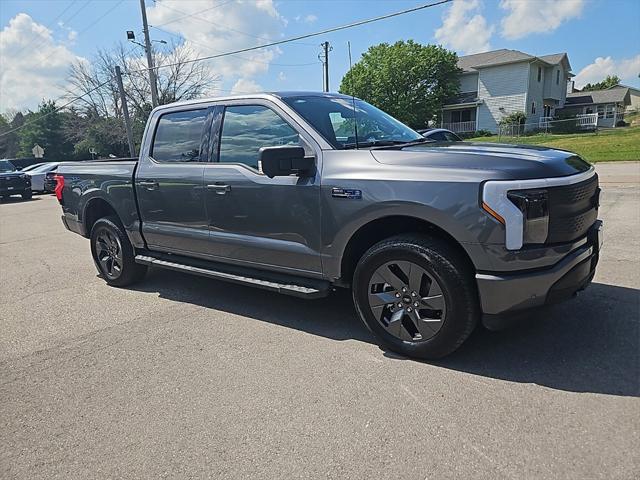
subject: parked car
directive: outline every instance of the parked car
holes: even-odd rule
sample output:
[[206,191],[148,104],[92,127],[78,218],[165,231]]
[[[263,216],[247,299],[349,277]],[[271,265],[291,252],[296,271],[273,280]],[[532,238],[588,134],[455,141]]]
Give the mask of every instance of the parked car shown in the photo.
[[45,180],[48,174],[54,175],[60,163],[61,162],[47,162],[25,173],[31,177],[32,190],[36,192],[44,193],[48,191],[53,191],[53,189],[47,191],[47,187],[45,184]]
[[53,169],[55,170],[50,171],[45,174],[44,183],[44,191],[48,193],[53,193],[55,189],[56,183],[56,182],[55,178],[57,173],[57,169]]
[[447,141],[445,142],[464,141],[458,135],[451,131],[446,129],[438,128],[430,128],[426,129],[418,130],[424,137],[434,141]]
[[21,195],[24,200],[32,198],[31,184],[29,176],[24,173],[18,171],[12,163],[6,160],[0,160],[0,198],[3,199],[13,195]]
[[47,162],[40,162],[42,163],[38,163],[30,165],[25,167],[20,170],[22,172],[27,172],[39,167],[45,164]]
[[480,319],[493,328],[503,316],[562,300],[585,288],[593,278],[602,241],[601,223],[598,219],[599,180],[592,166],[571,152],[538,147],[458,142],[435,145],[399,121],[363,101],[338,94],[314,93],[256,94],[170,104],[153,109],[146,126],[139,160],[64,163],[58,168],[56,194],[62,206],[65,227],[88,238],[97,270],[109,285],[124,287],[142,279],[149,265],[308,298],[327,296],[334,288],[350,287],[358,316],[385,347],[410,356],[425,358],[443,357],[460,347]]

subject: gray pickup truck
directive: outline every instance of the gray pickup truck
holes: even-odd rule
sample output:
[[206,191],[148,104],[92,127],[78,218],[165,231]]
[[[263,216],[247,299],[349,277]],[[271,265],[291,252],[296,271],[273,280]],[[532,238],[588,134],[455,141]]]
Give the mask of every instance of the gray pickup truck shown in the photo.
[[434,143],[368,103],[338,94],[288,92],[209,99],[161,106],[153,110],[147,123],[138,160],[63,163],[58,169],[56,193],[63,209],[65,227],[90,239],[91,252],[99,272],[109,285],[122,287],[142,279],[149,265],[267,289],[310,299],[325,296],[338,287],[351,288],[356,312],[384,347],[418,358],[436,358],[449,354],[462,344],[481,318],[489,327],[514,313],[556,302],[584,289],[593,278],[602,241],[601,222],[597,220],[599,197],[598,178],[592,166],[571,152],[536,147],[458,142]]

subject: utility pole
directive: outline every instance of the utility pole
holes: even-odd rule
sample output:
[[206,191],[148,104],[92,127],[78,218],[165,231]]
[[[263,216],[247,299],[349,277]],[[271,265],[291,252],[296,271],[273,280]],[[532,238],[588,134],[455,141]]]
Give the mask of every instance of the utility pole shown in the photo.
[[329,52],[332,51],[332,48],[328,41],[326,41],[321,44],[323,51],[319,56],[319,58],[323,64],[323,92],[329,92]]
[[154,108],[158,105],[158,96],[156,78],[152,55],[151,44],[147,20],[146,11],[145,0],[140,0],[140,4],[142,16],[144,38],[147,61],[149,72],[149,79],[151,88],[152,104]]
[[132,158],[136,156],[131,124],[125,92],[122,81],[121,70],[119,66],[115,66],[115,73],[116,77],[121,100],[123,114],[127,136],[130,155]]

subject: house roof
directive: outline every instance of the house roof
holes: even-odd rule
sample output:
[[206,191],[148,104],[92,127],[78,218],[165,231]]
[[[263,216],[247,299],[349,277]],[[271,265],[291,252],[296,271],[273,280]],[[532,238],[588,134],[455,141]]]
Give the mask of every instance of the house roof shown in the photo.
[[629,104],[629,88],[615,88],[613,89],[598,90],[585,92],[576,92],[567,94],[566,99],[565,107],[569,106],[584,105],[607,103],[618,103]]
[[633,91],[640,93],[640,88],[638,88],[626,85],[620,84],[618,84],[607,88],[607,90],[616,89],[622,89],[626,88]]
[[[538,57],[516,50],[503,49],[493,51],[459,57],[457,66],[465,72],[475,72],[477,69],[492,66],[527,61],[538,60],[551,65],[555,65],[560,63],[567,56],[566,53],[560,53]],[[569,63],[567,58],[567,64]]]

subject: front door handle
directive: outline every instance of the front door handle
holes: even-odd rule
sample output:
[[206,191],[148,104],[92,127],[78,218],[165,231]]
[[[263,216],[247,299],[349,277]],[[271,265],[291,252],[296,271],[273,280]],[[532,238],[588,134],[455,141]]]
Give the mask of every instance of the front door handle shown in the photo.
[[159,183],[155,181],[140,181],[139,180],[138,185],[148,190],[155,190],[159,188]]
[[206,187],[211,190],[215,191],[215,193],[219,195],[223,195],[231,191],[231,186],[227,184],[217,183],[213,184],[210,184]]

